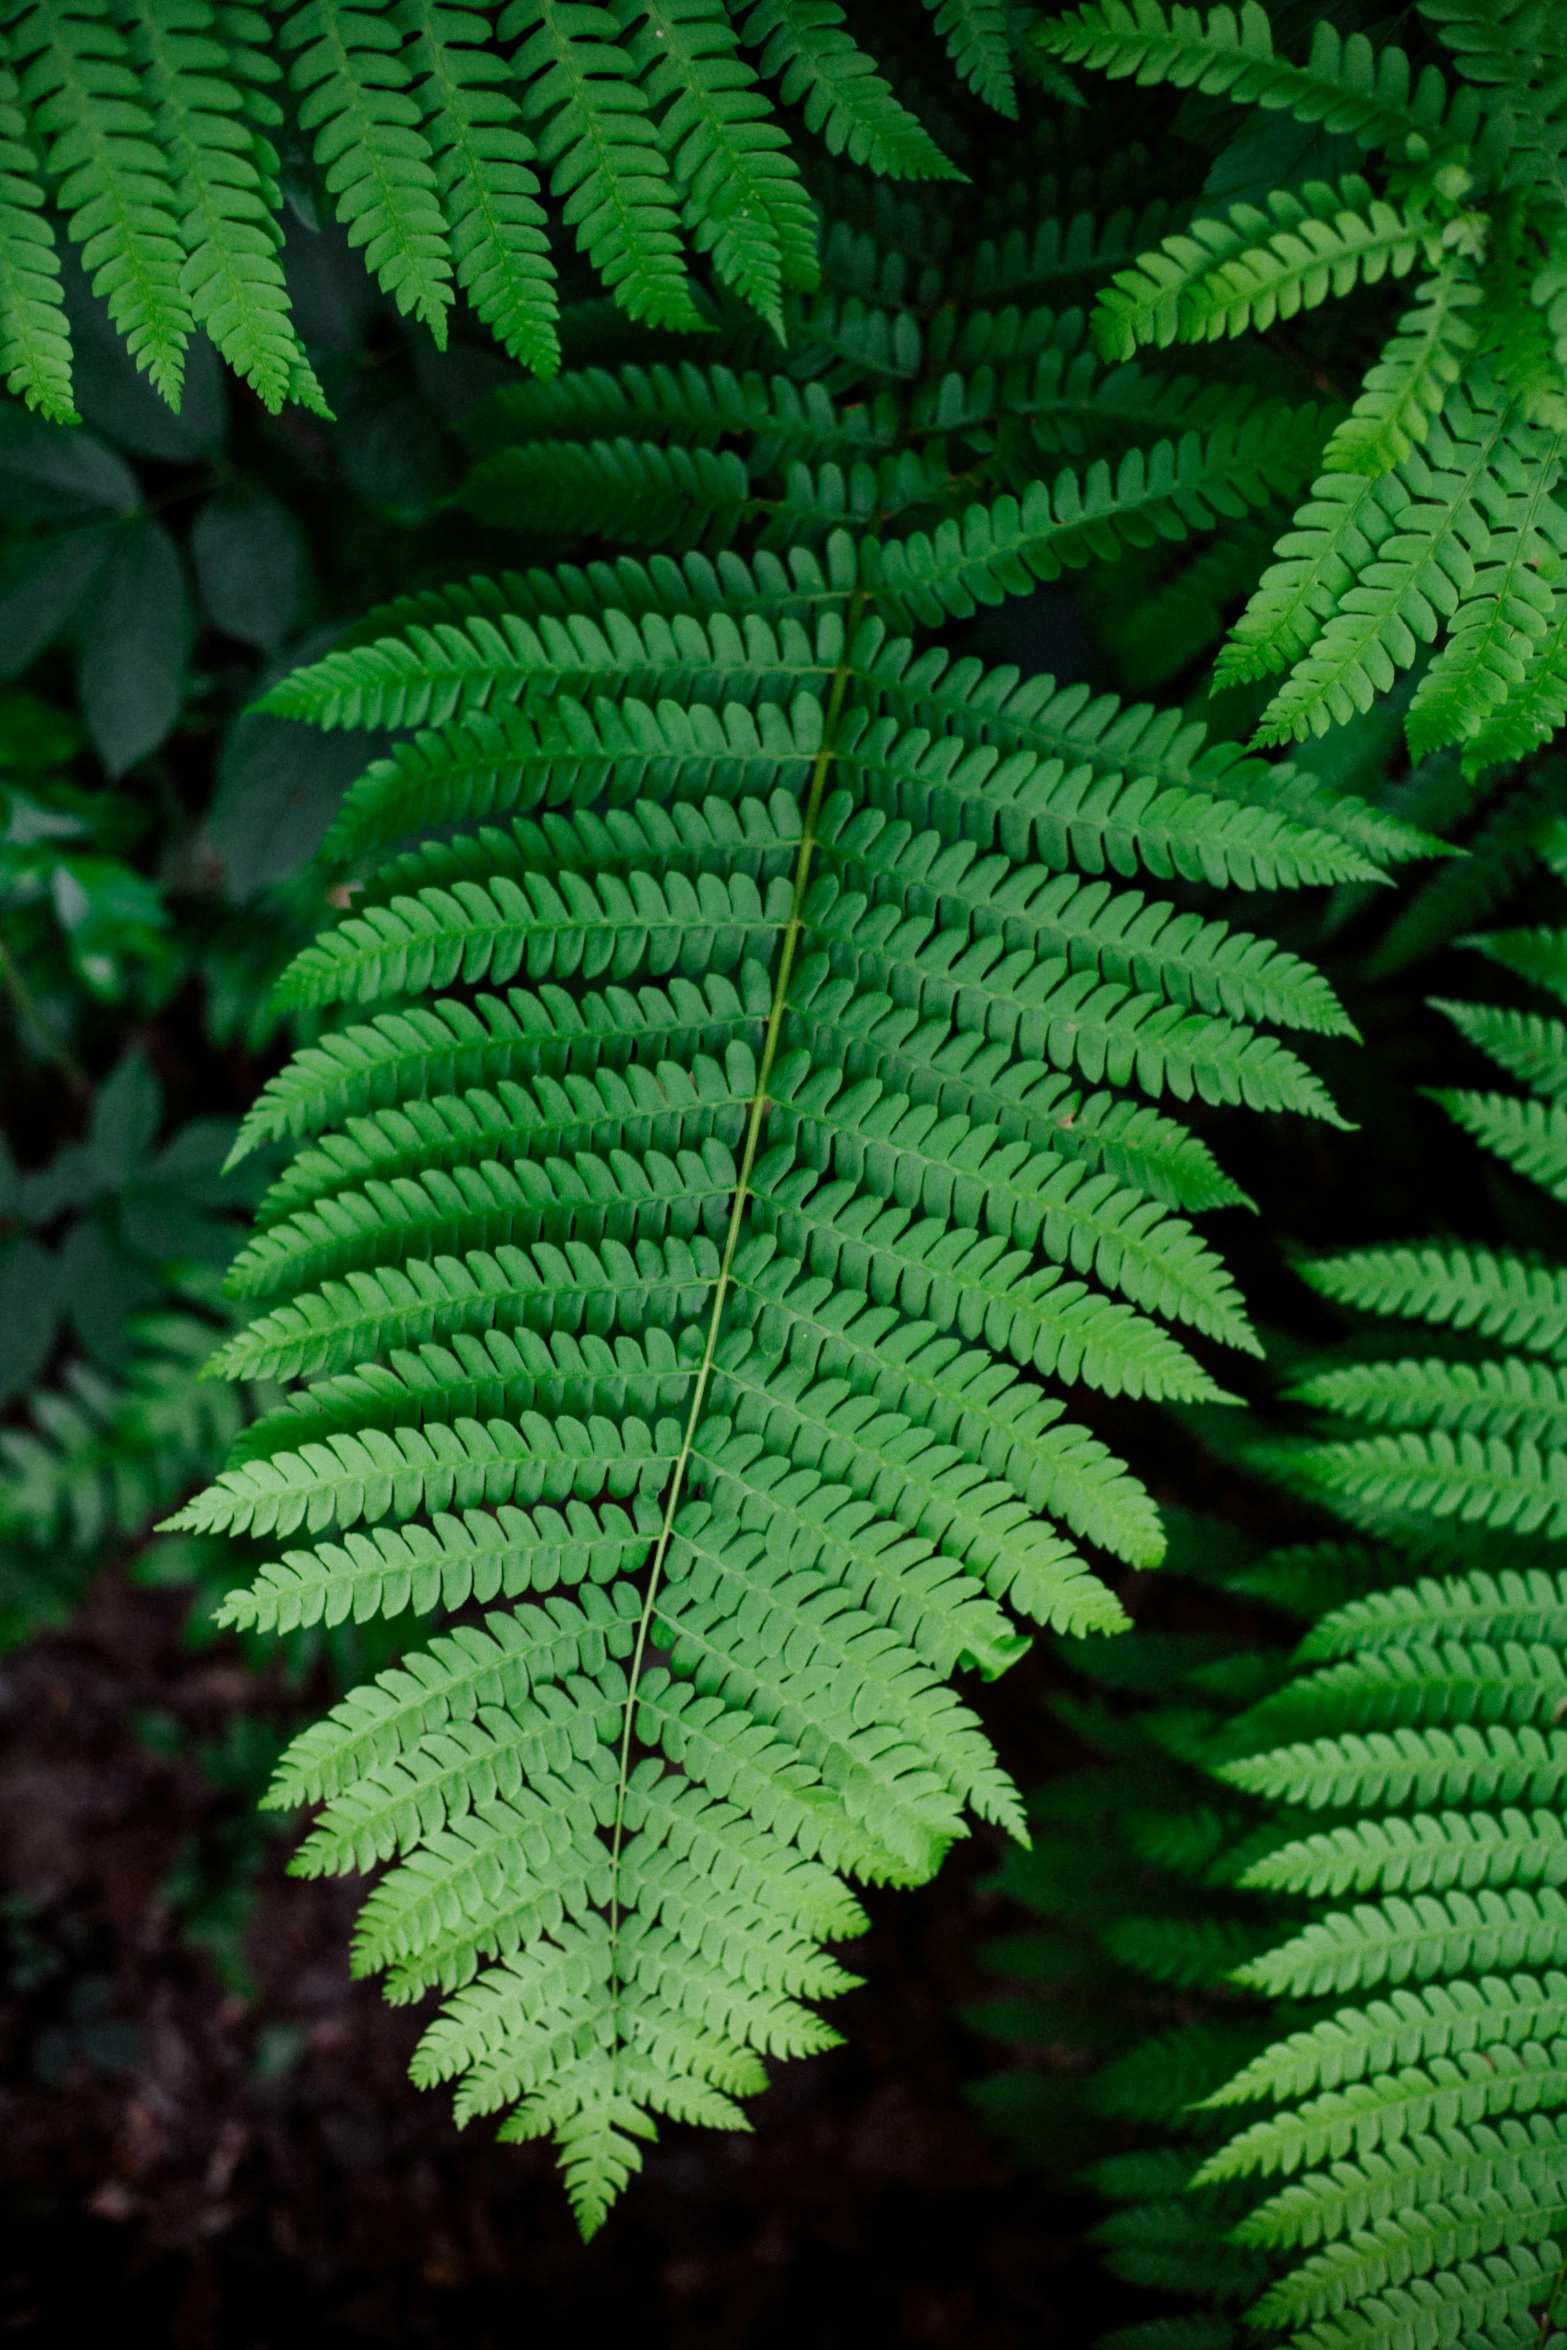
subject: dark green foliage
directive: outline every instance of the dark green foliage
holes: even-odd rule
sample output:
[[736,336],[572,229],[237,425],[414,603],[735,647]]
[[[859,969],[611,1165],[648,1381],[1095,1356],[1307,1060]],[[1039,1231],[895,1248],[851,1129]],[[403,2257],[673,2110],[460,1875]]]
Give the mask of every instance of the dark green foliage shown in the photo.
[[[960,651],[951,626],[1058,579],[1201,541],[1308,480],[1333,414],[1245,379],[1176,382],[1099,367],[1074,307],[991,310],[947,196],[827,223],[821,295],[787,295],[788,355],[739,328],[687,358],[664,348],[503,388],[463,424],[474,461],[457,503],[518,540],[516,562],[391,603],[267,695],[272,723],[385,731],[323,849],[345,916],[293,960],[272,1002],[322,1025],[254,1102],[237,1146],[293,1149],[229,1285],[249,1316],[213,1367],[295,1386],[174,1523],[270,1546],[228,1618],[258,1630],[433,1612],[436,1636],[295,1743],[274,1799],[329,1801],[302,1867],[395,1863],[366,1905],[357,1958],[402,1997],[434,1984],[453,1996],[422,2042],[418,2078],[457,2081],[462,2116],[509,2108],[508,2135],[555,2134],[583,2223],[596,2226],[660,2113],[735,2126],[764,2058],[826,2044],[812,2002],[847,1980],[819,1946],[859,1920],[846,1881],[926,1877],[971,1815],[1021,1827],[1014,1789],[948,1676],[1004,1671],[1039,1624],[1086,1635],[1122,1620],[1095,1562],[1156,1563],[1164,1538],[1147,1491],[1077,1415],[1070,1392],[1220,1404],[1210,1344],[1257,1350],[1230,1274],[1187,1218],[1241,1197],[1187,1118],[1226,1107],[1338,1120],[1300,1042],[1351,1033],[1334,993],[1307,960],[1212,909],[1213,890],[1369,886],[1429,838],[1301,772],[1248,759],[1181,718]],[[976,228],[1032,206],[1026,143],[970,199]],[[996,94],[991,11],[943,11],[937,25]],[[622,259],[659,272],[654,176]],[[774,11],[769,38],[831,31],[826,10]],[[586,532],[602,553],[558,560]]]

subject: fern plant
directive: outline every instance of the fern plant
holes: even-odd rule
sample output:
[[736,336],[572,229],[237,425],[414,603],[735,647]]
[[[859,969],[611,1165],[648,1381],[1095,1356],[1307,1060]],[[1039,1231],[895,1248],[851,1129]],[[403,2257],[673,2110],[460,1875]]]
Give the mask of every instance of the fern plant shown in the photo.
[[[1100,2161],[1094,2177],[1123,2209],[1101,2231],[1112,2266],[1136,2281],[1204,2299],[1203,2314],[1135,2326],[1117,2342],[1230,2341],[1241,2306],[1255,2338],[1297,2345],[1560,2342],[1567,2260],[1567,2110],[1561,1645],[1563,1274],[1548,1255],[1444,1240],[1314,1259],[1300,1267],[1313,1289],[1360,1326],[1348,1346],[1295,1374],[1288,1392],[1316,1418],[1312,1434],[1238,1444],[1238,1457],[1347,1524],[1346,1538],[1219,1572],[1230,1594],[1279,1608],[1310,1626],[1296,1648],[1230,1639],[1231,1654],[1173,1657],[1140,1636],[1122,1679],[1160,1694],[1163,1706],[1104,1734],[1119,1755],[1173,1750],[1192,1777],[1139,1798],[1112,1787],[1122,1818],[1105,1833],[1097,1930],[1142,1980],[1117,2022],[1150,2005],[1147,1983],[1189,1982],[1208,2002],[1201,2018],[1116,2055],[1089,2092],[1092,2106],[1155,2126],[1161,2143]],[[1548,922],[1466,941],[1546,1008],[1443,1000],[1437,1007],[1514,1085],[1432,1089],[1439,1107],[1511,1175],[1564,1199],[1562,986],[1567,934]],[[1138,1873],[1150,1859],[1186,1883],[1155,1908]],[[1034,1906],[1064,1906],[1028,1861],[1009,1873]],[[1091,1787],[1052,1806],[1074,1822],[1094,1800]],[[1116,1921],[1130,1894],[1146,1921],[1130,1932]],[[1391,1319],[1409,1333],[1395,1353],[1378,1325]],[[1546,865],[1560,878],[1565,860],[1546,831]]]
[[1304,64],[1280,53],[1258,0],[1201,11],[1156,0],[1089,0],[1033,34],[1052,58],[1209,95],[1316,130],[1378,172],[1285,180],[1259,202],[1212,199],[1104,292],[1093,324],[1103,354],[1128,361],[1142,348],[1214,342],[1293,319],[1355,289],[1412,280],[1411,296],[1324,454],[1323,466],[1217,660],[1219,685],[1282,678],[1261,716],[1257,740],[1285,744],[1351,721],[1418,661],[1424,664],[1405,721],[1414,754],[1460,744],[1466,773],[1525,755],[1552,736],[1564,716],[1561,470],[1567,403],[1563,230],[1562,36],[1556,13],[1495,0],[1420,0],[1417,26],[1458,71],[1453,90],[1434,58],[1318,20]]
[[[780,100],[828,149],[891,179],[963,178],[854,37],[837,0],[507,0],[397,0],[380,7],[325,0],[257,8],[224,0],[11,0],[0,16],[0,361],[9,390],[56,420],[73,418],[72,355],[56,237],[72,241],[136,362],[176,408],[191,334],[200,327],[274,413],[289,399],[325,414],[326,400],[293,321],[281,256],[285,184],[301,217],[334,214],[386,296],[444,345],[453,303],[462,294],[512,357],[546,378],[559,367],[557,248],[563,231],[630,317],[666,327],[700,329],[730,293],[784,338],[789,301],[818,287],[815,216]],[[1016,119],[1016,46],[1027,19],[988,0],[943,0],[915,47],[936,38],[979,105]]]
[[[293,1386],[174,1525],[267,1538],[272,1561],[228,1603],[231,1622],[265,1630],[413,1608],[457,1621],[295,1741],[271,1800],[326,1804],[297,1864],[307,1871],[393,1865],[366,1902],[354,1960],[399,1999],[444,1990],[415,2077],[458,2082],[462,2117],[509,2108],[503,2136],[555,2135],[582,2224],[596,2227],[661,2114],[736,2126],[763,2064],[832,2037],[811,2005],[849,1980],[823,1947],[861,1924],[852,1881],[918,1882],[975,1815],[1021,1830],[1019,1800],[951,1676],[1004,1670],[1039,1623],[1086,1634],[1122,1621],[1094,1557],[1152,1565],[1163,1541],[1147,1491],[1067,1409],[1067,1391],[1214,1400],[1207,1343],[1256,1348],[1233,1281],[1188,1218],[1237,1198],[1182,1104],[1336,1116],[1318,1077],[1270,1028],[1345,1033],[1332,990],[1301,959],[1169,891],[1367,881],[1424,837],[1302,774],[1206,745],[1200,726],[951,652],[944,625],[1128,545],[1204,531],[1308,472],[1331,418],[1232,389],[1175,439],[1096,406],[1086,373],[1072,393],[1087,464],[1039,477],[1032,404],[1055,399],[1054,312],[991,313],[917,212],[890,232],[833,231],[829,286],[787,375],[649,362],[509,388],[474,420],[470,505],[522,528],[681,551],[526,569],[406,598],[272,691],[267,708],[290,719],[400,731],[351,791],[327,848],[352,909],[284,974],[278,1004],[338,1021],[262,1090],[237,1146],[297,1145],[231,1278],[251,1315],[216,1368]],[[918,255],[919,309],[898,300]]]

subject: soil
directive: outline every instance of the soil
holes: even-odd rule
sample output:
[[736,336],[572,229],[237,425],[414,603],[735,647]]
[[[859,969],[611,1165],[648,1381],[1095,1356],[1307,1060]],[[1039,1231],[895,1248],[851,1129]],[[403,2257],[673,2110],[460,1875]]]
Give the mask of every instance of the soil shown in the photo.
[[[1086,2342],[1117,2314],[1081,2236],[1091,2211],[1016,2173],[985,2135],[965,2096],[998,2052],[961,2022],[961,2007],[985,1988],[980,1948],[1009,1919],[982,1885],[996,1848],[977,1837],[924,1892],[873,1903],[873,1931],[847,1955],[866,1983],[834,2011],[846,2044],[831,2055],[781,2068],[749,2135],[668,2131],[599,2238],[581,2246],[545,2149],[498,2147],[483,2123],[457,2133],[444,2096],[415,2092],[405,2070],[426,2010],[393,2010],[347,1969],[356,1886],[291,1880],[276,1836],[250,1868],[253,1774],[230,1766],[276,1734],[280,1693],[226,1649],[185,1646],[179,1593],[140,1589],[111,1574],[68,1630],[34,1644],[0,1671],[0,1844],[7,1942],[0,1996],[0,2167],[11,2211],[0,2269],[0,2329],[22,2342],[134,2337],[196,2350],[304,2350],[316,2342],[503,2345],[628,2338],[655,2350],[845,2350],[883,2344],[1041,2350]],[[1042,1768],[1043,1717],[1027,1665],[1008,1678],[1000,1743],[1020,1779]]]

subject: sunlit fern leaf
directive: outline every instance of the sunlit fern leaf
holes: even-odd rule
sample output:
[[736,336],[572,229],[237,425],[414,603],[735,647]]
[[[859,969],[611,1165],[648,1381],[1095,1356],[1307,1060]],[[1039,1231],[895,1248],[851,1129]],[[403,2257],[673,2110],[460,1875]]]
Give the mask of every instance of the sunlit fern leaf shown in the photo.
[[390,18],[410,40],[406,56],[413,105],[430,151],[435,181],[449,230],[457,283],[509,354],[545,378],[559,367],[555,281],[532,141],[517,127],[519,104],[504,86],[509,78],[506,61],[485,45],[491,30],[489,16],[439,0],[399,0]]
[[1480,1005],[1465,1005],[1433,999],[1433,1007],[1443,1012],[1467,1041],[1510,1074],[1521,1079],[1547,1101],[1567,1092],[1567,1029],[1561,1020],[1532,1011]]
[[[1516,427],[1503,393],[1477,386],[1473,406],[1456,392],[1424,445],[1386,479],[1404,494],[1372,562],[1352,573],[1326,556],[1338,531],[1304,533],[1307,556],[1279,569],[1288,576],[1273,586],[1267,574],[1253,606],[1288,599],[1281,625],[1304,638],[1303,656],[1262,716],[1259,739],[1281,742],[1324,731],[1366,709],[1444,628],[1458,628],[1464,600],[1476,578],[1470,546],[1489,547],[1488,510],[1505,486],[1505,463]],[[1487,599],[1473,617],[1483,633],[1491,606]]]
[[1351,176],[1336,189],[1320,181],[1270,195],[1266,208],[1236,204],[1224,219],[1204,217],[1119,277],[1101,297],[1095,316],[1095,335],[1106,357],[1127,358],[1141,345],[1218,339],[1273,324],[1388,274],[1401,278],[1422,258],[1433,262],[1439,249],[1428,224],[1373,196],[1365,181]]
[[265,25],[250,13],[230,8],[222,16],[201,0],[139,0],[122,14],[161,145],[168,155],[186,258],[180,281],[194,318],[273,414],[292,396],[325,413],[325,403],[292,321],[263,166],[276,166],[249,114],[245,90],[272,61],[264,54]]
[[1472,781],[1490,767],[1527,758],[1551,739],[1567,718],[1567,597],[1554,588],[1545,632],[1533,637],[1522,675],[1464,745],[1463,766],[1466,779]]
[[[1365,880],[1419,837],[1163,714],[963,659],[915,634],[1134,539],[1206,530],[1310,474],[1324,427],[1317,413],[1188,399],[1204,429],[1015,495],[977,437],[976,474],[950,475],[941,402],[888,385],[939,366],[875,260],[837,243],[835,268],[876,285],[802,319],[800,381],[697,366],[582,371],[510,392],[473,431],[483,467],[610,484],[592,519],[621,543],[651,525],[624,493],[633,465],[688,492],[731,465],[734,551],[536,569],[411,597],[273,694],[271,708],[321,723],[420,728],[355,787],[331,846],[355,877],[343,919],[294,962],[284,997],[354,1010],[269,1082],[240,1137],[301,1143],[234,1275],[261,1310],[221,1350],[221,1373],[309,1383],[257,1425],[183,1521],[278,1544],[231,1615],[267,1628],[482,1606],[299,1741],[278,1796],[330,1801],[309,1866],[399,1858],[368,1904],[355,1962],[407,1999],[436,1984],[457,1995],[420,2060],[472,2113],[522,2101],[509,2131],[555,2130],[583,2224],[596,2224],[655,2115],[751,2092],[762,2056],[826,2043],[806,2007],[841,1979],[769,1893],[804,1861],[859,1878],[919,1880],[974,1815],[1020,1830],[1019,1801],[947,1676],[1004,1671],[1038,1625],[1084,1641],[1125,1621],[1093,1558],[1153,1566],[1165,1537],[1147,1491],[1067,1405],[1067,1387],[1192,1403],[1226,1400],[1203,1350],[1257,1347],[1232,1276],[1181,1212],[1238,1195],[1173,1110],[1187,1100],[1338,1116],[1317,1075],[1269,1031],[1348,1032],[1332,991],[1300,958],[1161,895],[1165,882]],[[987,322],[949,395],[972,423],[1001,398],[977,373],[1005,335]],[[1195,1934],[1181,1964],[1209,1982],[1258,1946],[1252,1933]],[[722,1818],[734,1861],[694,1877],[682,1820]],[[550,4],[549,37],[588,46],[602,29]],[[894,535],[912,498],[936,527]]]
[[499,38],[519,41],[510,70],[525,86],[522,116],[533,126],[541,161],[550,168],[550,193],[563,200],[563,218],[575,231],[578,244],[628,315],[651,324],[688,329],[702,325],[682,255],[674,183],[633,60],[619,39],[618,22],[610,10],[572,0],[512,0],[499,21]]
[[9,56],[20,69],[20,92],[73,241],[83,246],[83,264],[134,358],[172,405],[177,406],[193,312],[181,281],[184,257],[169,161],[156,138],[154,115],[107,0],[55,0],[26,10],[8,29]]
[[808,127],[821,133],[831,155],[842,154],[886,177],[916,179],[963,177],[913,115],[905,108],[845,27],[844,10],[833,0],[757,0],[741,26],[746,45],[760,50],[760,70],[765,78],[778,77],[783,101],[801,105]]
[[1433,417],[1439,416],[1477,338],[1471,313],[1482,295],[1471,266],[1450,259],[1417,288],[1414,306],[1406,313],[1378,363],[1368,373],[1349,417],[1336,428],[1324,456],[1329,468],[1370,475],[1386,474],[1428,437]]
[[55,422],[77,422],[72,400],[71,353],[54,232],[44,213],[45,197],[14,70],[0,66],[0,365],[9,391]]
[[439,204],[430,143],[419,128],[420,107],[408,93],[411,76],[396,18],[349,6],[348,0],[306,0],[280,28],[283,49],[297,52],[290,70],[290,86],[301,95],[299,123],[314,135],[313,152],[352,246],[364,248],[366,264],[401,311],[420,318],[443,348],[452,294],[452,262],[447,227]]
[[1567,547],[1567,517],[1553,495],[1561,474],[1563,435],[1557,434],[1543,444],[1532,433],[1504,451],[1480,500],[1490,530],[1485,562],[1476,568],[1470,590],[1450,620],[1448,640],[1419,683],[1405,725],[1414,757],[1480,733],[1491,714],[1505,704],[1539,658],[1554,616],[1555,594],[1542,574],[1557,571]]
[[736,290],[783,338],[783,289],[812,292],[819,282],[816,217],[784,133],[758,88],[754,71],[737,54],[738,40],[720,0],[617,0],[617,12],[651,104],[662,107],[657,133],[678,183],[689,191],[682,218],[698,252],[711,252],[718,277]]

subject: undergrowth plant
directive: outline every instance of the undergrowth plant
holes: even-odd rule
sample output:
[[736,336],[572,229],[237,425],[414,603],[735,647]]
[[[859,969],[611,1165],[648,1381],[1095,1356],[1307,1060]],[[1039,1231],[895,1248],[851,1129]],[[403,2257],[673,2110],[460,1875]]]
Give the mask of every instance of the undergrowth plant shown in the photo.
[[[308,1872],[391,1865],[365,1903],[354,1958],[398,1999],[444,1991],[414,2067],[514,2138],[553,2133],[583,2226],[597,2226],[661,2114],[735,2127],[770,2058],[828,2043],[812,2004],[850,1980],[824,1948],[863,1924],[852,1882],[918,1883],[975,1816],[1020,1831],[1020,1801],[952,1676],[1002,1672],[1038,1624],[1088,1634],[1123,1620],[1094,1560],[1153,1565],[1164,1542],[1147,1490],[1068,1407],[1070,1395],[1217,1401],[1211,1345],[1256,1349],[1235,1285],[1189,1218],[1238,1199],[1184,1106],[1337,1117],[1310,1064],[1269,1031],[1347,1034],[1333,991],[1302,958],[1210,911],[1210,891],[1368,885],[1428,836],[1305,771],[1246,758],[1193,723],[957,650],[953,626],[1069,572],[1206,538],[1310,478],[1333,415],[1247,380],[1099,367],[1062,292],[1095,279],[1136,228],[1130,212],[1038,223],[1039,173],[1026,143],[989,173],[969,212],[856,198],[824,234],[825,290],[793,312],[787,364],[721,357],[586,367],[500,391],[465,427],[476,458],[461,503],[540,542],[540,560],[394,603],[268,696],[277,716],[399,735],[350,792],[323,856],[352,908],[284,973],[275,1002],[333,1023],[262,1090],[238,1144],[295,1146],[230,1281],[250,1317],[213,1368],[293,1386],[175,1525],[270,1538],[274,1559],[228,1602],[231,1622],[265,1630],[415,1608],[452,1624],[304,1733],[283,1760],[272,1801],[326,1804],[296,1865]],[[591,562],[548,561],[551,543],[589,531],[606,550]]]

